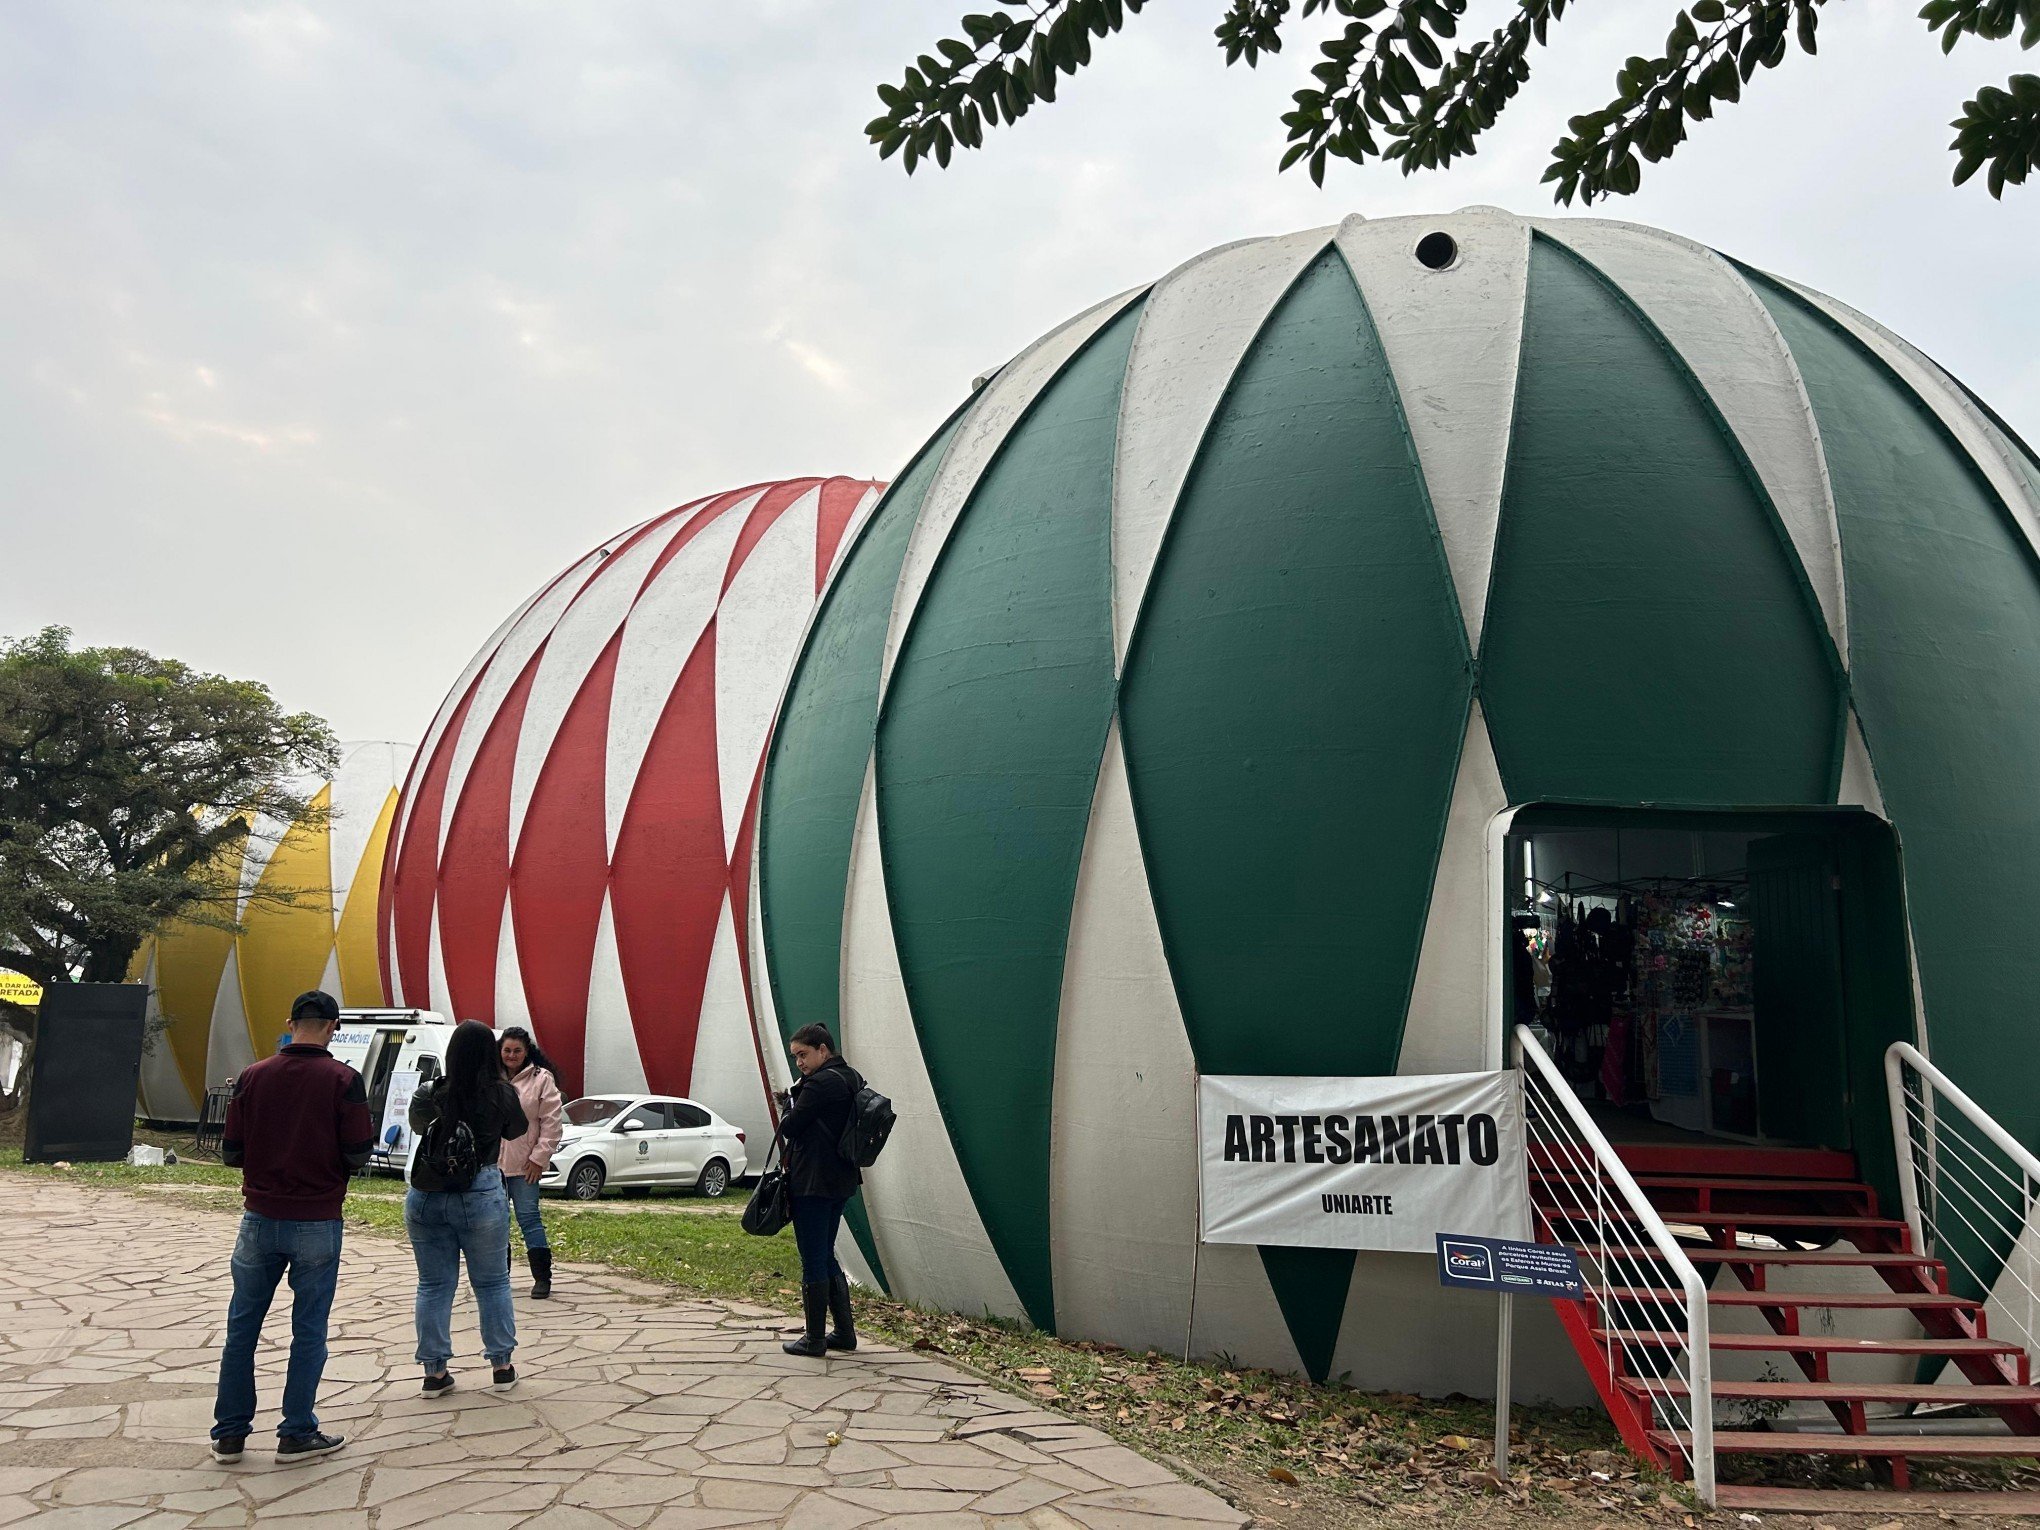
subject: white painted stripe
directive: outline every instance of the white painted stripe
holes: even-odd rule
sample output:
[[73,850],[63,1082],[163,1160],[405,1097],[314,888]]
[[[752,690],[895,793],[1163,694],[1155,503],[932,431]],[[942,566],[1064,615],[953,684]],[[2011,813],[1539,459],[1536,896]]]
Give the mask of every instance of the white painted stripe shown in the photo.
[[[1522,220],[1492,209],[1473,208],[1446,216],[1365,221],[1349,218],[1339,228],[1338,241],[1362,293],[1394,377],[1439,531],[1470,647],[1479,651],[1513,418],[1528,270],[1529,228]],[[1447,232],[1459,246],[1457,262],[1443,271],[1428,270],[1413,255],[1420,238],[1433,231]]]
[[230,1077],[236,1077],[258,1058],[249,1035],[242,1002],[237,950],[230,948],[219,982],[209,1023],[205,1082],[208,1087],[216,1086]]
[[910,1013],[894,939],[880,857],[873,775],[868,765],[854,841],[845,914],[842,1040],[845,1057],[889,1096],[899,1118],[885,1155],[865,1175],[865,1195],[881,1260],[893,1282],[893,1295],[942,1308],[1024,1319],[1024,1310],[989,1240],[942,1119]]
[[1140,315],[1126,371],[1120,407],[1113,487],[1112,528],[1114,663],[1122,670],[1138,613],[1170,521],[1211,419],[1247,352],[1281,298],[1309,264],[1331,244],[1332,228],[1226,246],[1178,268],[1154,287]]
[[139,1081],[139,1091],[142,1113],[149,1118],[176,1122],[195,1121],[199,1112],[179,1069],[170,1029],[164,1026],[158,989],[160,943],[151,937],[142,980],[147,987],[145,1039]]
[[455,1022],[472,1017],[455,1013],[446,971],[441,930],[439,906],[435,902],[431,924],[428,955],[428,994],[424,1007],[446,1016],[450,1021]]
[[440,823],[436,832],[434,862],[445,840],[479,746],[507,694],[591,572],[597,568],[610,549],[624,540],[620,537],[590,552],[536,599],[498,645],[478,683],[453,748],[445,780]]
[[889,682],[901,647],[939,556],[973,490],[1012,430],[1032,404],[1088,340],[1146,289],[1137,289],[1101,303],[1044,337],[1002,369],[985,386],[955,433],[925,497],[909,539],[893,603],[881,673],[881,696]]
[[1195,1064],[1165,956],[1134,818],[1117,721],[1107,739],[1077,881],[1056,1041],[1050,1173],[1052,1262],[1058,1335],[1180,1352],[1186,1334],[1197,1217]]
[[721,602],[726,565],[747,519],[763,490],[730,506],[702,530],[661,569],[627,616],[620,648],[611,702],[605,764],[605,810],[609,852],[612,857],[643,760],[681,674]]
[[[399,786],[410,754],[406,745],[379,741],[349,746],[332,783],[329,849],[333,920],[336,933],[369,841],[391,791]],[[379,895],[379,888],[366,888],[363,895],[373,898]]]
[[[1303,1364],[1274,1295],[1258,1250],[1247,1245],[1204,1245],[1198,1252],[1194,1322],[1187,1335],[1192,1358],[1228,1356],[1235,1365],[1294,1373],[1303,1371]],[[1182,1338],[1174,1349],[1181,1354]]]
[[520,1025],[530,1031],[543,1049],[547,1040],[533,1027],[515,938],[514,893],[506,893],[500,925],[494,987],[494,1015],[497,1029]]
[[786,508],[748,554],[717,613],[715,672],[716,703],[715,732],[726,856],[733,856],[743,814],[771,725],[798,654],[805,623],[816,602],[813,587],[820,490],[818,486]]
[[645,1093],[650,1089],[632,1025],[614,929],[610,898],[605,890],[599,919],[587,1001],[584,1053],[584,1090],[589,1093]]
[[761,1158],[773,1130],[745,999],[734,917],[727,897],[720,908],[701,1005],[692,1072],[684,1092],[746,1132],[747,1146]]
[[[1433,1258],[1406,1254],[1358,1253],[1330,1375],[1346,1374],[1352,1387],[1366,1391],[1412,1392],[1432,1396],[1453,1392],[1492,1398],[1495,1380],[1497,1303],[1491,1295],[1440,1287]],[[1589,1407],[1596,1401],[1589,1380],[1556,1317],[1552,1303],[1538,1301],[1517,1301],[1514,1384],[1518,1401]]]
[[1882,817],[1886,816],[1882,796],[1857,716],[1851,706],[1846,719],[1842,767],[1837,804],[1862,806]]
[[529,691],[517,737],[510,792],[509,841],[513,863],[532,795],[568,712],[580,694],[597,659],[624,622],[665,542],[660,536],[648,536],[635,545],[608,558],[558,620],[551,633]]
[[1851,307],[1801,284],[1785,283],[1853,335],[1898,375],[1935,414],[1984,474],[2034,553],[2040,556],[2040,508],[2000,444],[2001,437],[1963,391],[1917,350]]
[[1846,660],[1848,645],[1837,520],[1819,430],[1797,365],[1770,314],[1730,262],[1706,246],[1656,230],[1613,220],[1539,219],[1532,224],[1597,267],[1635,303],[1685,363],[1727,423],[1765,487],[1816,596],[1837,650]]
[[1485,970],[1477,955],[1489,938],[1488,824],[1508,805],[1481,708],[1476,700],[1471,708],[1439,856],[1397,1068],[1404,1075],[1481,1070],[1491,1055],[1486,1031]]

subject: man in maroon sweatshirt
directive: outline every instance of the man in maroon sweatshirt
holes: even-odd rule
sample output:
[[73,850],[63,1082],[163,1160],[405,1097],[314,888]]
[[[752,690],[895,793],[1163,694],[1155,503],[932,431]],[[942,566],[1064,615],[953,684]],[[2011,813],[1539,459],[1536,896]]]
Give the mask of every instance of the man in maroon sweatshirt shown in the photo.
[[313,1406],[327,1356],[327,1322],[336,1286],[342,1238],[342,1207],[350,1174],[369,1160],[374,1132],[362,1077],[327,1051],[340,1017],[334,998],[315,989],[299,996],[292,1006],[290,1040],[276,1056],[251,1064],[236,1080],[224,1127],[223,1161],[243,1170],[244,1216],[231,1260],[233,1291],[219,1373],[211,1454],[222,1463],[240,1461],[256,1408],[254,1354],[277,1284],[287,1275],[292,1293],[292,1331],[276,1460],[287,1465],[338,1451],[345,1439],[321,1433]]

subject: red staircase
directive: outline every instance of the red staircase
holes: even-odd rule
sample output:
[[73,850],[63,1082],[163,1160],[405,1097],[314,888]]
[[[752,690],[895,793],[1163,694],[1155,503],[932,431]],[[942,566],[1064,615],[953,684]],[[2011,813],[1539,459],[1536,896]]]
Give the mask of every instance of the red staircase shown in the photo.
[[[1842,1509],[1954,1509],[2014,1514],[2040,1512],[2040,1492],[1911,1493],[1913,1459],[1977,1460],[2040,1457],[2040,1392],[2022,1347],[1990,1338],[1981,1303],[1950,1293],[1946,1266],[1914,1249],[1907,1224],[1884,1215],[1847,1152],[1710,1146],[1618,1146],[1617,1155],[1708,1285],[1709,1316],[1720,1323],[1732,1308],[1756,1311],[1769,1332],[1710,1334],[1717,1375],[1726,1356],[1768,1353],[1798,1376],[1785,1380],[1713,1381],[1716,1404],[1824,1404],[1839,1434],[1716,1428],[1716,1456],[1851,1455],[1877,1464],[1892,1491],[1878,1494],[1721,1485],[1721,1507],[1808,1512]],[[1684,1471],[1693,1443],[1666,1405],[1683,1400],[1687,1390],[1671,1362],[1685,1341],[1661,1316],[1684,1296],[1640,1226],[1629,1237],[1596,1199],[1594,1215],[1582,1210],[1592,1192],[1571,1157],[1533,1150],[1532,1188],[1541,1239],[1573,1245],[1589,1277],[1587,1298],[1554,1305],[1629,1449],[1675,1475]],[[1917,1434],[1871,1432],[1867,1409],[1877,1404],[1985,1409],[2003,1419],[2011,1433]],[[1916,1376],[1946,1360],[1960,1380],[1876,1382],[1836,1378],[1836,1358],[1906,1356]],[[1851,1336],[1852,1316],[1896,1310],[1910,1312],[1919,1334],[1903,1338]],[[1872,1275],[1848,1291],[1821,1286],[1844,1268]],[[1788,1292],[1773,1285],[1780,1271],[1820,1271]],[[1832,1313],[1833,1327],[1805,1319],[1815,1309]],[[1596,1278],[1604,1259],[1621,1277]]]

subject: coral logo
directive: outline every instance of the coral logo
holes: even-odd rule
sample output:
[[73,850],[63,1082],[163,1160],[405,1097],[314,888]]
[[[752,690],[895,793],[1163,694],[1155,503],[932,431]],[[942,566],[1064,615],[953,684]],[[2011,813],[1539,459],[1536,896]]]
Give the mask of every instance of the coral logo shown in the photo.
[[1445,1240],[1442,1246],[1446,1271],[1448,1275],[1461,1279],[1491,1281],[1495,1279],[1492,1257],[1489,1250],[1483,1245]]

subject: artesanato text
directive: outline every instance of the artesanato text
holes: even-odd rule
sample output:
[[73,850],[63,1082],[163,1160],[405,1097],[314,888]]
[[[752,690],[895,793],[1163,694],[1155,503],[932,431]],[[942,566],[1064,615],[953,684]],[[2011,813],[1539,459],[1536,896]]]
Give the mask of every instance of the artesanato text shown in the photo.
[[1229,1114],[1226,1118],[1223,1152],[1224,1162],[1338,1164],[1495,1165],[1501,1152],[1495,1117],[1485,1113],[1452,1115],[1285,1115]]

